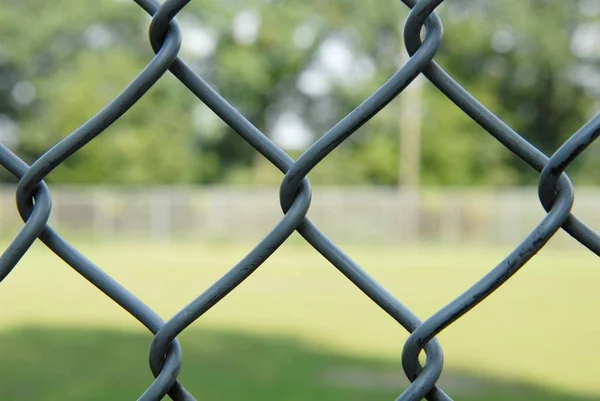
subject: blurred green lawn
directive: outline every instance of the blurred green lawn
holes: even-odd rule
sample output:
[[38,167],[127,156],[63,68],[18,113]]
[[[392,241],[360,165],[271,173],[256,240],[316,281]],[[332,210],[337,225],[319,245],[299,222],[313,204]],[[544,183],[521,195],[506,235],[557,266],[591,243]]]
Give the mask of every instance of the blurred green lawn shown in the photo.
[[[184,358],[181,380],[202,399],[301,400],[316,398],[328,400],[394,399],[405,385],[400,366],[400,353],[408,334],[311,248],[298,242],[287,244],[241,286],[199,320],[181,336]],[[483,304],[438,336],[445,351],[445,374],[442,383],[450,394],[460,400],[571,400],[600,399],[600,361],[594,357],[600,349],[600,323],[594,319],[600,302],[600,262],[584,250],[547,249]],[[0,287],[0,378],[1,400],[107,400],[136,398],[150,381],[146,355],[152,338],[137,322],[41,245],[37,243]],[[126,241],[97,244],[81,241],[78,248],[167,319],[244,256],[251,246],[180,242],[165,244]],[[350,255],[416,313],[425,318],[443,306],[502,259],[508,250],[476,247],[453,248],[434,246],[388,248],[344,246]]]

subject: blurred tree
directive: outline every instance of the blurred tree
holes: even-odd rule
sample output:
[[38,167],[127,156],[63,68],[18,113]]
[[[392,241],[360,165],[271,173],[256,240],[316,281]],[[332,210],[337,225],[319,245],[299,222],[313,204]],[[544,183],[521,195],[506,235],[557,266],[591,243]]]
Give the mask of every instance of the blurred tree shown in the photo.
[[[583,6],[586,1],[563,2],[550,0],[505,0],[492,3],[480,0],[473,1],[457,0],[445,8],[445,43],[437,58],[465,86],[520,134],[550,156],[561,144],[593,115],[599,88],[587,86],[584,77],[578,71],[593,60],[597,63],[600,50],[598,46],[585,55],[577,49],[584,42],[600,40],[600,20],[598,12],[592,13]],[[501,183],[534,183],[537,179],[537,173],[501,148],[502,154],[498,154],[496,145],[487,141],[478,146],[477,153],[486,158],[474,166],[473,174],[480,175],[485,171],[500,173],[491,181]],[[578,161],[574,173],[585,170],[584,176],[599,181],[582,163]],[[590,23],[597,28],[586,37],[582,37],[581,28]],[[491,164],[487,160],[501,162],[502,167]],[[486,136],[482,130],[470,135]],[[483,182],[473,175],[473,183]]]
[[[400,32],[408,11],[398,0],[377,7],[354,1],[207,0],[201,3],[192,2],[178,17],[183,35],[182,57],[263,132],[296,156],[373,92],[399,68],[399,51],[404,51]],[[550,154],[590,116],[600,90],[597,63],[600,52],[600,11],[591,1],[507,0],[491,3],[481,0],[456,0],[440,7],[445,29],[444,42],[436,58],[464,86],[526,138]],[[0,18],[0,139],[30,162],[93,115],[123,88],[152,57],[146,34],[149,18],[133,2],[115,1],[90,6],[74,0],[67,0],[59,6],[39,0],[5,0]],[[152,183],[211,182],[278,183],[282,176],[168,74],[136,106],[98,138],[52,173],[49,179],[59,182]],[[533,183],[537,176],[429,85],[424,86],[422,141],[422,182],[427,185],[492,185]],[[313,183],[394,185],[398,179],[398,104],[396,100],[311,172]],[[572,174],[584,176],[587,183],[599,180],[588,171],[599,163],[591,152],[576,165]]]

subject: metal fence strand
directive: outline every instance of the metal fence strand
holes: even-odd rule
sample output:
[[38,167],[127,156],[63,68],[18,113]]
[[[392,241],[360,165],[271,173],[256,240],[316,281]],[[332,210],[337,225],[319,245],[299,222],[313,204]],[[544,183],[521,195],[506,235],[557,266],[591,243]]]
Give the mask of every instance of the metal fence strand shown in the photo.
[[[578,131],[574,134],[560,147],[550,159],[540,174],[538,195],[545,210],[548,212],[551,207],[556,195],[556,188],[559,179],[566,169],[589,145],[595,141],[600,134],[600,114],[598,114],[587,123]],[[578,220],[574,216],[570,216],[562,227],[591,251],[600,257],[600,236]]]
[[[45,227],[51,212],[52,203],[49,190],[43,181],[32,195],[35,202],[35,208],[33,208],[33,202],[29,199],[27,206],[25,225],[5,250],[0,257],[0,283],[4,280],[35,241]],[[9,150],[2,145],[0,148],[0,164],[16,176],[21,176],[26,170],[29,167],[17,157]]]
[[[283,152],[241,115],[180,60],[176,60],[171,69],[174,74],[229,125],[260,152],[269,157],[272,162],[279,163],[278,167],[284,171],[288,169],[290,158],[272,154]],[[379,96],[375,95],[348,116],[346,120],[339,124],[323,137],[324,141],[332,137],[335,144],[337,135],[348,136],[357,129],[357,125],[363,123],[374,114],[373,108],[379,110],[404,88],[408,81],[415,78],[413,71],[419,62],[422,68],[431,58],[439,46],[441,39],[441,26],[439,19],[430,21],[431,34],[425,44],[431,43],[430,49],[423,48],[423,56],[413,58],[406,67],[397,74],[378,91]],[[151,348],[151,364],[154,370],[158,368],[160,357],[170,339],[174,338],[180,331],[193,321],[184,319],[196,319],[216,302],[216,297],[220,297],[240,283],[241,277],[236,280],[231,279],[244,265],[238,266],[201,296],[172,319],[156,338]],[[318,155],[324,149],[327,153],[333,149],[332,143],[317,143],[307,151],[309,162],[305,162],[301,157],[292,167],[312,164],[316,165],[326,154]],[[291,186],[283,180],[281,195],[282,206],[285,213],[293,190],[284,190]],[[333,249],[330,244],[323,244],[325,248]],[[309,240],[313,246],[317,246],[318,239],[313,242]],[[316,158],[309,153],[316,150]],[[305,176],[311,167],[301,173]],[[438,378],[431,379],[432,386]],[[347,127],[343,126],[346,121],[350,121]],[[288,162],[281,166],[283,160]],[[441,372],[441,356],[439,368]],[[169,333],[163,335],[169,328]],[[155,45],[154,50],[160,49]],[[431,3],[439,4],[439,1]],[[431,344],[435,348],[437,344]]]
[[[433,60],[442,42],[443,31],[442,22],[435,10],[445,0],[401,0],[410,10],[404,29],[404,40],[410,59],[375,92],[326,132],[295,160],[259,130],[180,58],[181,35],[175,19],[191,0],[168,0],[162,4],[155,0],[134,0],[151,17],[148,38],[155,55],[123,91],[94,116],[48,150],[30,166],[7,148],[0,144],[0,165],[17,178],[16,204],[24,225],[0,257],[0,283],[9,275],[37,238],[88,281],[147,328],[154,334],[149,351],[149,364],[154,380],[146,389],[140,389],[139,401],[161,400],[166,396],[178,401],[196,400],[177,380],[181,367],[183,351],[176,337],[240,285],[268,259],[296,231],[336,269],[410,334],[402,349],[401,362],[406,376],[411,383],[399,397],[398,401],[452,401],[451,397],[436,385],[443,369],[443,351],[436,336],[483,301],[527,264],[561,228],[589,250],[600,256],[600,236],[570,213],[575,197],[573,185],[564,171],[600,134],[600,114],[592,119],[573,135],[549,158],[477,100]],[[278,196],[283,215],[255,247],[224,275],[166,321],[72,246],[48,224],[52,209],[51,193],[43,181],[56,167],[103,133],[141,99],[169,70],[197,99],[208,107],[238,135],[283,173]],[[423,321],[324,234],[307,216],[311,206],[312,190],[307,176],[327,156],[398,96],[421,74],[453,103],[507,149],[539,173],[538,198],[546,214],[519,245],[504,259],[475,284]],[[418,358],[423,350],[427,356],[425,364],[421,365]]]
[[[51,250],[87,280],[110,298],[118,305],[127,311],[154,334],[158,331],[163,324],[162,319],[150,308],[75,249],[49,226],[45,225],[38,238]],[[0,145],[0,164],[18,178],[22,178],[29,167],[20,159],[4,146]],[[169,376],[178,371],[181,361],[181,349],[177,340],[170,351],[168,357],[171,361],[168,369],[164,369],[164,375]],[[24,221],[33,221],[33,214],[28,203],[19,206],[19,211]],[[44,197],[49,198],[49,194],[43,181],[40,187],[41,191],[39,198],[36,196],[36,208],[38,208],[38,199],[44,202]],[[186,394],[188,393],[175,382],[171,388],[172,394]],[[28,242],[23,241],[20,245],[31,246]],[[173,397],[173,399],[192,399],[194,398]],[[3,254],[7,253],[10,246]]]
[[[457,106],[484,129],[518,157],[540,173],[549,159],[546,155],[518,134],[503,121],[476,99],[434,61],[422,71],[424,76]],[[572,215],[562,224],[565,231],[594,253],[600,256],[600,237],[591,229]],[[420,36],[421,25],[411,24],[410,18],[405,27],[405,44],[412,57],[421,45]],[[547,212],[551,209],[549,199],[543,199],[543,204]],[[401,0],[410,7],[414,4],[414,0]]]

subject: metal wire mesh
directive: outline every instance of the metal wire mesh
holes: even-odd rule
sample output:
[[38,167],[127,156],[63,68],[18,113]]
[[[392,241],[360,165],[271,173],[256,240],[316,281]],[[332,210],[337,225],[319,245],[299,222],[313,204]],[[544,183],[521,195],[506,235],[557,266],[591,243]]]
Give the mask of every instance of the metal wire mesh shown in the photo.
[[[401,0],[411,11],[404,27],[405,44],[411,57],[406,64],[370,97],[327,132],[295,161],[247,120],[178,57],[181,35],[174,18],[191,0],[169,0],[162,4],[152,0],[135,0],[152,18],[149,34],[155,56],[123,92],[92,118],[50,149],[30,166],[5,147],[0,146],[0,164],[19,179],[16,195],[18,211],[26,224],[0,258],[0,282],[8,275],[37,238],[86,279],[128,312],[155,335],[150,351],[150,367],[155,379],[138,400],[159,400],[167,395],[174,400],[195,400],[177,380],[181,364],[182,351],[176,337],[247,278],[296,230],[299,234],[363,292],[411,334],[403,347],[402,365],[411,384],[397,400],[452,400],[436,383],[442,371],[442,350],[435,336],[473,308],[504,283],[539,251],[561,227],[596,255],[600,255],[600,237],[570,213],[574,200],[574,189],[564,170],[600,135],[600,115],[595,117],[574,134],[549,158],[529,143],[474,98],[433,60],[442,40],[442,22],[434,10],[443,0]],[[169,320],[165,322],[150,308],[81,254],[47,224],[51,210],[51,195],[43,179],[60,164],[104,131],[131,108],[168,70],[250,145],[284,173],[279,196],[284,216],[249,254],[209,288]],[[540,173],[538,195],[547,215],[507,257],[471,288],[423,322],[333,243],[306,217],[311,201],[311,188],[307,175],[319,162],[396,97],[421,73],[456,105],[509,150]],[[423,350],[427,355],[426,363],[422,366],[417,358]],[[420,34],[424,27],[426,34],[422,41]]]

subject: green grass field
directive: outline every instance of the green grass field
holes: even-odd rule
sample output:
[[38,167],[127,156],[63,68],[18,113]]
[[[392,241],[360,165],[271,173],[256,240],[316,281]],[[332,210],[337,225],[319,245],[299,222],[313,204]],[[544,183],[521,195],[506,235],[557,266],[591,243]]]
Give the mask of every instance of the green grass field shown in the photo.
[[[286,244],[258,271],[181,336],[184,358],[181,379],[202,400],[295,400],[317,399],[329,400],[394,399],[406,384],[400,366],[400,355],[407,333],[306,244]],[[445,351],[445,371],[441,384],[456,400],[600,400],[600,362],[595,356],[600,349],[600,323],[594,319],[600,302],[600,262],[584,250],[547,249],[483,304],[438,336]],[[135,399],[150,381],[146,355],[152,338],[137,322],[41,245],[37,243],[0,287],[0,400],[96,400]],[[233,265],[250,249],[249,245],[202,245],[181,242],[168,244],[134,242],[94,244],[74,242],[80,250],[167,319]],[[385,248],[352,246],[343,248],[398,298],[422,317],[427,317],[466,288],[503,258],[508,250],[472,247],[450,249],[436,246]]]

